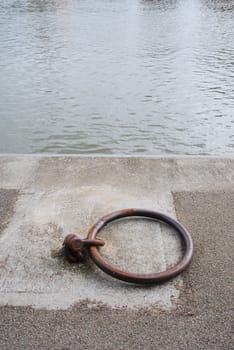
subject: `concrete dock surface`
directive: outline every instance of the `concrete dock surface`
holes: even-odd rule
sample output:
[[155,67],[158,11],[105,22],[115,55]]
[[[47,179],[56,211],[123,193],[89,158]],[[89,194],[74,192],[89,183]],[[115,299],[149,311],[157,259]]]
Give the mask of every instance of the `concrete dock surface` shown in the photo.
[[[233,328],[233,296],[234,158],[184,157],[161,158],[157,157],[89,157],[67,156],[29,156],[1,155],[0,162],[0,350],[29,349],[177,349],[234,349]],[[179,220],[189,230],[194,242],[194,257],[188,269],[175,279],[161,285],[144,287],[135,286],[115,280],[98,269],[91,262],[87,265],[72,265],[57,253],[66,235],[73,232],[85,238],[90,227],[102,216],[115,210],[130,207],[150,209],[166,213]],[[149,220],[124,220],[108,225],[100,235],[106,243],[101,250],[104,256],[118,266],[129,271],[150,273],[163,270],[177,262],[182,254],[181,243],[174,231],[163,225]]]

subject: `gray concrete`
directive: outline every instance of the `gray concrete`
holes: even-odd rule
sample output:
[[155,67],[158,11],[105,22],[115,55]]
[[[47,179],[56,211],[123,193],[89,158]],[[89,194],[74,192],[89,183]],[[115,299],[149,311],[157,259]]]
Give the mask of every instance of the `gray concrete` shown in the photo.
[[0,189],[0,234],[2,233],[9,223],[10,219],[13,214],[14,210],[14,206],[18,196],[18,191],[14,190],[6,189]]
[[[17,193],[14,200],[8,201],[8,212],[7,221],[0,236],[0,278],[1,327],[0,349],[70,349],[74,348],[87,349],[229,349],[234,349],[232,336],[233,302],[232,282],[233,278],[232,253],[234,221],[233,217],[234,207],[234,159],[196,158],[90,158],[68,157],[1,157],[0,158],[0,206],[4,205],[4,198]],[[133,287],[110,278],[92,266],[77,268],[53,256],[64,236],[70,232],[80,232],[84,235],[92,223],[103,214],[113,210],[128,206],[143,207],[164,211],[178,218],[191,232],[195,245],[195,254],[192,265],[182,276],[166,284],[149,288]],[[152,223],[134,222],[121,222],[106,229],[102,236],[109,240],[104,252],[112,260],[115,253],[124,268],[128,263],[132,269],[163,269],[180,257],[180,245],[173,232]],[[120,238],[124,238],[138,250],[137,261],[128,250],[122,251]],[[143,257],[151,254],[155,248],[157,252],[153,265]],[[145,251],[138,245],[143,235],[146,243]],[[0,222],[7,219],[3,210]]]

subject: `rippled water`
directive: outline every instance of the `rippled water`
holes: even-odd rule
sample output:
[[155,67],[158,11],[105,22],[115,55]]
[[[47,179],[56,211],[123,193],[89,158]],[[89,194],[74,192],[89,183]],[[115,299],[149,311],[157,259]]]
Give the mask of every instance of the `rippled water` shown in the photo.
[[165,154],[234,155],[234,0],[228,0],[88,0],[1,0],[0,7],[0,152],[32,153],[37,152],[65,153],[136,154]]

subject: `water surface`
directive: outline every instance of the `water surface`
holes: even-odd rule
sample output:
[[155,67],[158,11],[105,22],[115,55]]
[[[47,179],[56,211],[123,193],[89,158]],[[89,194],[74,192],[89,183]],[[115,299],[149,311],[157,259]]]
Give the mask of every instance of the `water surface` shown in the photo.
[[97,0],[2,0],[0,4],[0,152],[34,153],[123,154],[136,155],[153,154],[234,155],[234,0],[228,0]]

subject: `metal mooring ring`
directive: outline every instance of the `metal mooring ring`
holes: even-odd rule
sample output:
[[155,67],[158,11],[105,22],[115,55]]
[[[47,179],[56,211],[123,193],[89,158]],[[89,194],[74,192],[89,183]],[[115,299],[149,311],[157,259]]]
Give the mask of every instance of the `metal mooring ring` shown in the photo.
[[153,284],[166,281],[178,275],[188,266],[191,261],[193,253],[193,244],[191,236],[183,226],[176,220],[164,214],[153,211],[138,209],[123,209],[125,210],[116,211],[101,218],[89,231],[87,237],[88,240],[95,240],[102,228],[111,222],[122,218],[131,217],[144,217],[153,219],[167,224],[176,230],[182,239],[184,246],[184,254],[180,262],[165,271],[156,273],[146,274],[141,274],[131,273],[121,270],[107,262],[100,254],[100,253],[96,246],[92,245],[89,248],[88,252],[91,258],[98,267],[106,273],[115,278],[128,282],[138,284]]

